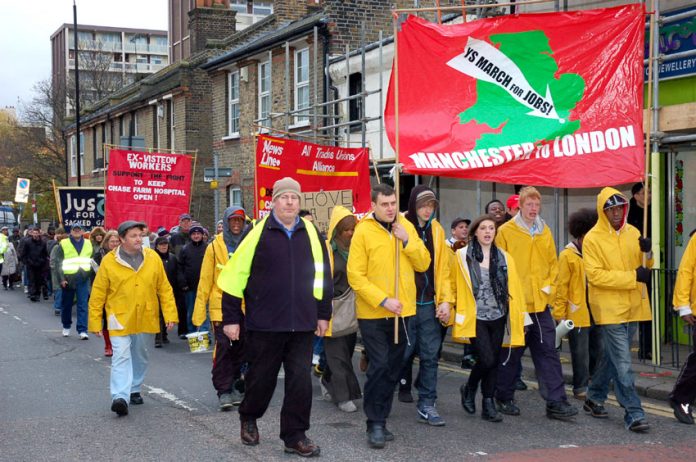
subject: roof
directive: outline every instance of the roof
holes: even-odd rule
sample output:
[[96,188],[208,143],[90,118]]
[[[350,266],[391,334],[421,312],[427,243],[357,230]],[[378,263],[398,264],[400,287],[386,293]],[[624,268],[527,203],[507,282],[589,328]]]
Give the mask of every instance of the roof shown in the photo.
[[[168,30],[161,30],[145,29],[121,27],[91,25],[79,24],[77,26],[78,31],[91,31],[114,32],[137,33],[155,35],[161,35],[168,36]],[[50,37],[52,39],[59,33],[66,28],[73,29],[73,23],[65,23],[60,26],[56,30]]]
[[245,57],[265,50],[272,47],[277,46],[278,42],[284,41],[305,33],[317,26],[327,24],[327,19],[323,11],[322,11],[292,22],[284,22],[278,25],[276,29],[268,31],[258,36],[252,36],[249,40],[239,43],[236,47],[221,55],[212,59],[203,65],[202,69],[210,71],[218,69]]

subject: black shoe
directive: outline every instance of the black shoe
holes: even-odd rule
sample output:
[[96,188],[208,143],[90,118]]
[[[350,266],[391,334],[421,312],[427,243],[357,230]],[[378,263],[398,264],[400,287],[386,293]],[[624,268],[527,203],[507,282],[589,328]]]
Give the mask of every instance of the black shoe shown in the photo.
[[320,447],[308,438],[304,438],[291,446],[286,445],[284,449],[286,453],[296,454],[303,457],[312,457],[320,455]]
[[589,414],[593,417],[598,418],[608,418],[608,413],[604,407],[602,403],[596,403],[588,399],[584,402],[583,409],[584,411]]
[[638,419],[630,424],[628,428],[630,431],[639,433],[648,431],[650,427],[649,423],[644,419]]
[[169,344],[170,342],[167,335],[163,334],[162,339],[162,343],[165,344]]
[[38,302],[39,300],[39,298],[37,297],[30,297],[30,300],[33,302]]
[[398,401],[405,403],[413,403],[414,401],[413,397],[410,391],[411,390],[405,390],[399,389],[398,396]]
[[482,409],[481,418],[486,421],[493,422],[499,422],[503,420],[502,416],[497,412],[494,402],[493,398],[483,398],[482,403]]
[[155,334],[154,345],[155,348],[162,348],[162,338],[161,334]]
[[259,444],[259,439],[260,439],[257,425],[255,420],[251,420],[247,421],[241,421],[241,440],[244,445],[250,446],[254,446]]
[[690,404],[687,403],[683,404],[676,401],[670,398],[669,403],[673,410],[675,416],[678,421],[685,424],[692,425],[694,424],[694,420]]
[[463,357],[461,363],[461,368],[464,369],[472,369],[476,363],[476,356],[471,354],[470,354]]
[[548,401],[546,405],[546,413],[549,418],[561,420],[565,420],[575,416],[578,414],[578,409],[566,400],[562,400],[560,401]]
[[386,426],[383,429],[384,437],[385,441],[389,442],[394,440],[394,434],[387,429]]
[[137,393],[131,393],[130,396],[130,403],[135,405],[139,405],[144,403],[143,399],[140,393],[139,392]]
[[515,384],[515,390],[518,391],[524,391],[528,389],[528,387],[525,382],[524,382],[520,379],[521,380],[517,380]]
[[179,339],[183,340],[187,340],[187,338],[186,334],[180,334],[179,337]]
[[48,295],[43,295],[43,300],[47,300],[49,299]]
[[112,401],[111,410],[119,416],[123,416],[128,415],[128,405],[124,398],[118,398]]
[[475,414],[476,410],[475,405],[475,400],[476,390],[471,390],[466,383],[460,386],[461,403],[462,407],[467,413],[471,414]]
[[380,425],[373,425],[367,429],[367,433],[368,443],[371,448],[379,449],[384,448],[386,440],[385,438],[384,427]]
[[520,411],[519,407],[515,404],[514,400],[506,400],[502,401],[496,399],[495,402],[497,406],[498,411],[502,413],[507,415],[516,416],[520,415]]

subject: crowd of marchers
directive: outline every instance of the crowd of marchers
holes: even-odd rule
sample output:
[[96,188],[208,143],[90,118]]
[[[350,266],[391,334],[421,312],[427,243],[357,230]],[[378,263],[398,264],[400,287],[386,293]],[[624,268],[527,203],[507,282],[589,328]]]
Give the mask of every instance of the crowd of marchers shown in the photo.
[[[145,223],[128,220],[109,232],[97,227],[87,235],[79,224],[42,235],[38,227],[30,228],[24,238],[3,228],[0,238],[0,260],[5,291],[22,283],[31,301],[54,297],[54,313],[61,316],[64,337],[70,336],[75,303],[77,335],[87,341],[90,332],[105,339],[105,355],[111,357],[110,389],[112,410],[119,416],[128,415],[130,405],[144,404],[141,388],[148,367],[148,348],[170,343],[167,333],[177,323],[179,338],[210,334],[213,345],[212,380],[222,412],[238,407],[241,443],[253,447],[261,442],[257,422],[266,412],[283,367],[284,396],[280,418],[280,436],[287,452],[307,457],[320,455],[320,447],[308,437],[312,402],[312,372],[319,377],[322,396],[343,412],[356,412],[361,399],[368,447],[379,449],[400,436],[386,427],[396,390],[400,401],[415,402],[414,416],[419,422],[435,427],[447,425],[437,406],[438,363],[445,335],[464,345],[462,366],[472,370],[460,389],[462,410],[493,423],[522,413],[514,394],[527,386],[520,380],[522,355],[529,349],[548,418],[569,422],[582,410],[593,418],[608,419],[605,405],[611,385],[624,412],[623,425],[632,432],[646,432],[650,427],[633,381],[630,345],[637,334],[642,358],[648,358],[652,248],[648,232],[638,231],[645,205],[643,184],[634,185],[631,198],[608,186],[596,196],[596,209],[578,209],[567,218],[572,239],[558,255],[550,229],[541,216],[541,194],[533,187],[525,187],[505,202],[491,200],[480,218],[455,218],[448,234],[436,218],[439,201],[433,189],[420,184],[412,189],[405,214],[399,211],[395,190],[383,183],[372,187],[370,212],[360,220],[345,207],[334,207],[327,233],[321,233],[301,205],[300,183],[287,176],[273,184],[271,213],[254,221],[239,207],[226,208],[213,235],[185,213],[175,228],[150,233]],[[690,242],[679,267],[673,303],[685,323],[693,326],[696,301],[696,242]],[[696,350],[690,354],[669,398],[677,420],[693,425],[691,406],[696,398]],[[572,361],[572,395],[578,406],[567,395],[555,341],[557,324],[570,321],[575,325],[568,335]],[[359,363],[367,378],[361,387],[352,363],[359,335],[364,348]],[[416,379],[413,375],[414,359],[419,358]]]

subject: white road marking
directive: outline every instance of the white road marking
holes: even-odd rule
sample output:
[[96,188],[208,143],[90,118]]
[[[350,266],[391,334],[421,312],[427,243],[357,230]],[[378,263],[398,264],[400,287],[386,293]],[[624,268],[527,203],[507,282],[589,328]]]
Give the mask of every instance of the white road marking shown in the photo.
[[580,447],[574,444],[566,444],[564,445],[559,445],[559,448],[577,448]]
[[198,410],[190,406],[184,401],[179,398],[173,394],[166,391],[160,388],[153,387],[147,386],[142,386],[148,390],[148,393],[157,395],[165,399],[182,408],[191,412]]

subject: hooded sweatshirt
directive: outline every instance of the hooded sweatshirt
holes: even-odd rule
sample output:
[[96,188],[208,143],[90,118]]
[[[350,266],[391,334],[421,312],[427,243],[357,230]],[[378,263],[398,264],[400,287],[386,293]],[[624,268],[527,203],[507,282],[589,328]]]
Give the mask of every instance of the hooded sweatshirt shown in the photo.
[[[624,206],[623,223],[619,230],[615,230],[604,212],[604,206],[609,198],[616,194],[625,197],[616,189],[608,187],[602,190],[597,197],[598,222],[586,235],[583,241],[583,260],[588,282],[589,302],[593,318],[598,325],[617,324],[651,319],[649,300],[646,286],[636,280],[636,268],[642,265],[643,255],[639,246],[640,231],[626,222],[628,211],[628,200]],[[652,258],[645,263],[648,268],[652,267]]]
[[223,238],[229,254],[234,253],[234,252],[238,246],[242,236],[244,229],[243,227],[239,235],[234,235],[229,228],[229,218],[239,211],[240,211],[246,216],[244,209],[240,207],[232,206],[224,210],[223,217]]
[[417,305],[432,303],[435,295],[434,256],[433,231],[431,224],[433,220],[433,216],[425,223],[421,226],[418,219],[417,212],[417,197],[421,192],[426,191],[434,192],[432,189],[424,185],[417,185],[412,189],[408,204],[408,209],[405,216],[413,225],[418,235],[425,245],[431,258],[430,264],[425,272],[415,272],[415,280],[417,291]]

